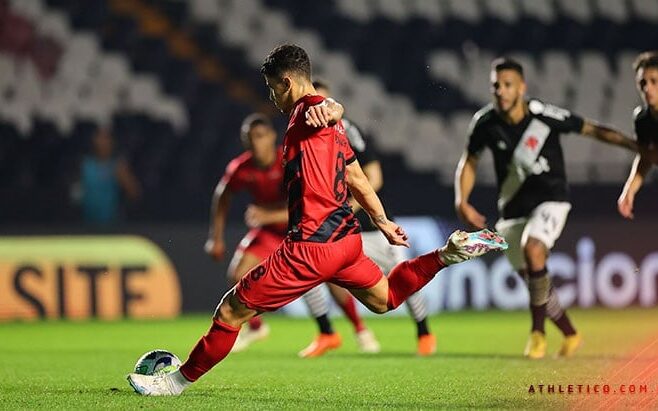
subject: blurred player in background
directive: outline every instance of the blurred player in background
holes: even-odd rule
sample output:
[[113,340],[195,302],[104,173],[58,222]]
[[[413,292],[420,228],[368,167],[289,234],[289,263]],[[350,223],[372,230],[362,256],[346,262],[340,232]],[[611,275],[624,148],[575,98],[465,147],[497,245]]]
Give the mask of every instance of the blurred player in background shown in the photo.
[[[285,237],[287,226],[286,194],[283,183],[282,148],[276,146],[277,134],[270,120],[265,115],[254,113],[245,118],[241,127],[240,138],[246,151],[231,161],[216,188],[212,199],[209,235],[204,249],[216,260],[224,259],[225,250],[224,234],[226,221],[232,198],[235,193],[245,190],[252,196],[253,204],[249,205],[245,213],[245,222],[250,229],[238,246],[229,265],[227,276],[228,283],[231,288],[251,269],[274,252]],[[270,331],[268,325],[262,322],[260,315],[249,320],[248,327],[241,331],[232,351],[242,351],[252,343],[266,338]]]
[[386,278],[375,263],[364,254],[359,224],[348,203],[348,191],[368,213],[376,226],[392,245],[409,246],[404,230],[387,218],[382,204],[362,170],[349,143],[341,120],[343,107],[318,95],[311,82],[311,64],[306,52],[296,45],[283,45],[274,49],[265,60],[261,70],[270,92],[270,98],[280,110],[290,116],[284,140],[284,182],[288,192],[288,235],[275,252],[245,275],[221,300],[214,313],[210,329],[198,342],[183,365],[177,371],[155,375],[129,374],[128,381],[135,391],[142,395],[178,395],[228,355],[236,340],[241,325],[262,312],[277,310],[324,282],[331,282],[347,289],[371,311],[382,314],[396,308],[433,279],[443,268],[507,247],[505,240],[486,229],[475,233],[454,232],[443,247],[398,264]]
[[638,144],[642,152],[636,156],[628,178],[618,201],[618,211],[624,217],[630,219],[634,218],[633,209],[635,197],[647,175],[656,161],[655,154],[651,159],[651,152],[655,153],[658,148],[658,52],[653,51],[640,54],[633,65],[636,75],[637,87],[644,104],[634,109],[634,127]]
[[457,167],[455,186],[455,205],[459,217],[472,227],[484,228],[487,220],[468,201],[475,183],[478,157],[485,148],[492,150],[498,185],[498,207],[500,218],[495,227],[507,240],[510,246],[506,254],[512,266],[526,282],[529,290],[532,322],[531,333],[524,353],[527,357],[535,359],[544,357],[547,347],[544,325],[547,314],[566,337],[557,355],[564,357],[572,356],[583,341],[561,306],[547,271],[546,262],[551,249],[563,230],[570,207],[560,135],[566,133],[576,133],[593,137],[598,140],[632,150],[638,149],[635,142],[617,131],[584,119],[565,110],[534,99],[525,100],[526,86],[522,65],[511,59],[497,59],[492,62],[491,81],[494,104],[490,104],[475,114],[469,129],[467,147]]
[[[386,275],[397,265],[405,259],[403,251],[400,247],[391,246],[380,233],[367,214],[354,199],[351,195],[348,200],[361,226],[364,253],[376,263]],[[349,141],[359,163],[371,186],[376,192],[380,190],[383,184],[383,175],[381,165],[369,140],[352,121],[343,117],[342,121]],[[357,342],[361,351],[374,353],[380,350],[379,344],[370,330],[366,329],[358,319],[353,299],[349,292],[331,283],[327,283],[332,297],[350,319],[355,328]],[[420,292],[409,296],[406,304],[416,324],[418,341],[417,354],[421,356],[427,356],[436,352],[436,338],[430,333],[427,321],[427,311],[425,302]],[[329,308],[319,286],[305,295],[304,299],[314,317],[318,318],[327,314]],[[318,321],[321,335],[302,353],[311,353],[323,348],[323,325]],[[326,98],[330,97],[330,90],[328,84],[322,81],[313,81],[317,94]]]

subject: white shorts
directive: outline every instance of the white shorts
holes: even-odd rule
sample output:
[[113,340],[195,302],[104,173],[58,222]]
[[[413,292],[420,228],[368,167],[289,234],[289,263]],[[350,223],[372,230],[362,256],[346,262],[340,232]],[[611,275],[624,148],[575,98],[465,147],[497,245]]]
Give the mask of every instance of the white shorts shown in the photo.
[[544,202],[537,206],[531,213],[529,217],[518,218],[514,219],[501,219],[495,224],[496,231],[504,237],[509,244],[509,248],[505,253],[513,268],[516,270],[526,267],[523,250],[529,237],[539,240],[550,250],[558,239],[565,225],[571,206],[568,202]]
[[377,231],[361,232],[364,254],[373,260],[379,267],[386,276],[388,276],[389,272],[399,263],[405,260],[405,257],[403,247],[390,245],[381,232]]

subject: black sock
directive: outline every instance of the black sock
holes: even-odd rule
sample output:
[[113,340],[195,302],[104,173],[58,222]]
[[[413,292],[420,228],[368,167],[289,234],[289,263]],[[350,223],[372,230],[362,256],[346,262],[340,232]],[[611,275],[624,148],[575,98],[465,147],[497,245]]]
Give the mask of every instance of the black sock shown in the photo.
[[[531,301],[537,297],[533,293],[539,293],[543,294],[545,291],[548,295],[550,288],[543,288],[547,286],[542,280],[548,279],[546,267],[537,271],[528,271],[529,278],[528,281]],[[545,328],[544,326],[546,315],[547,302],[548,298],[540,298],[545,301],[542,305],[536,305],[530,304],[530,308],[532,320],[532,326],[531,331],[537,331],[545,334]],[[550,281],[547,285],[550,287]]]
[[416,321],[417,329],[417,333],[419,339],[422,336],[430,334],[427,323],[427,319],[423,317],[423,319],[417,322]]
[[320,330],[320,333],[325,334],[331,334],[335,333],[330,322],[327,315],[325,314],[323,315],[315,318],[316,321]]
[[545,328],[544,326],[546,314],[546,304],[538,306],[531,305],[530,308],[532,319],[532,326],[531,331],[538,331],[545,335]]
[[571,336],[576,334],[576,331],[566,313],[563,313],[559,318],[552,320],[555,324],[565,336]]

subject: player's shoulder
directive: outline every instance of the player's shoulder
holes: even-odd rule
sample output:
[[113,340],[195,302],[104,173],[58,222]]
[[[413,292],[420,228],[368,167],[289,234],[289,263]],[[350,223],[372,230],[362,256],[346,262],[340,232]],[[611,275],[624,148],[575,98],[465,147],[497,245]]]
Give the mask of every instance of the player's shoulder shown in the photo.
[[495,117],[496,113],[493,104],[490,103],[483,107],[474,114],[471,120],[469,127],[469,134],[480,128],[490,124]]
[[572,115],[570,111],[561,107],[551,104],[545,102],[536,98],[528,99],[528,110],[533,116],[560,121],[564,121]]
[[322,103],[326,99],[319,95],[305,95],[298,100],[295,104],[291,117],[292,121],[304,119],[305,121],[304,114],[308,107]]
[[638,105],[633,111],[633,119],[636,124],[647,120],[650,116],[649,109],[642,105]]
[[226,170],[231,173],[235,172],[240,169],[247,167],[250,163],[252,158],[252,154],[250,151],[246,151],[231,160],[228,164]]

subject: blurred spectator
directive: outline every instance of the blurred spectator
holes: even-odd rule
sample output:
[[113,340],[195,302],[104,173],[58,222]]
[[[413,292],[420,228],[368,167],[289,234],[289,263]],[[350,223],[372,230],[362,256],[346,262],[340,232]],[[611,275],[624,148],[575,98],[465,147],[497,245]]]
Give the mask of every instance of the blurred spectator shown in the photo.
[[128,200],[137,201],[141,195],[141,185],[133,173],[127,161],[114,154],[114,142],[110,130],[101,127],[93,137],[91,154],[83,157],[80,172],[80,197],[84,219],[88,223],[99,225],[108,225],[120,220],[120,195],[122,191]]

